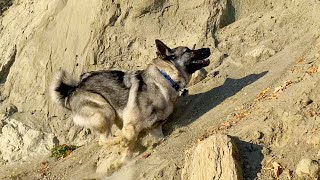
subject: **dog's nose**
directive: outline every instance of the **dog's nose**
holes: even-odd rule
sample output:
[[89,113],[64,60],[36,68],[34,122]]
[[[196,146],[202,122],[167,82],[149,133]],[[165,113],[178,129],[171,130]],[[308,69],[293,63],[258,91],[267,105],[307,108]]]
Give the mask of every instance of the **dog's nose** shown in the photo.
[[205,49],[205,53],[210,54],[211,54],[211,53],[209,48],[203,48]]

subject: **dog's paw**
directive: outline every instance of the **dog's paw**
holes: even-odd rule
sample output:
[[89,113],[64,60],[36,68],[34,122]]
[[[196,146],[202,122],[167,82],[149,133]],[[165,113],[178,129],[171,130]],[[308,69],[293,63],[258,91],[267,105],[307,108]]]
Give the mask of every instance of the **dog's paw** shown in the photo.
[[125,138],[129,140],[133,140],[137,137],[137,133],[135,128],[134,125],[129,124],[129,125],[124,126],[122,129],[122,134]]

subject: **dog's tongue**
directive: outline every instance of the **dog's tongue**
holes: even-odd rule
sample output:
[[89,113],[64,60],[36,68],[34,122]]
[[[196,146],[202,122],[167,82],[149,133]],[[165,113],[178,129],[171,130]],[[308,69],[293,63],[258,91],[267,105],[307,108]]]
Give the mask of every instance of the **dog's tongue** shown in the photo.
[[205,59],[201,60],[196,60],[192,61],[190,65],[192,66],[189,66],[196,70],[200,69],[209,65],[210,63],[209,59]]
[[209,59],[206,59],[202,60],[198,60],[194,61],[194,63],[199,64],[200,64],[204,67],[209,65],[210,63]]
[[203,62],[201,63],[205,66],[208,66],[210,64],[210,60],[208,59],[202,60]]

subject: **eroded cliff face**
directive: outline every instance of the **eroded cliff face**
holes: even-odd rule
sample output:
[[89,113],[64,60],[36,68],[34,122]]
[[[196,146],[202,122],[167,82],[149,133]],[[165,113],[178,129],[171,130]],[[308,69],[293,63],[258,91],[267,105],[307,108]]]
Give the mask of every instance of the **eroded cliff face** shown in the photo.
[[206,45],[213,45],[213,32],[229,23],[227,1],[199,1],[191,3],[187,1],[136,1],[132,2],[118,1],[81,0],[49,1],[15,1],[10,10],[6,11],[1,19],[0,55],[1,63],[0,71],[1,77],[1,104],[0,112],[12,115],[16,119],[33,128],[55,134],[61,143],[72,142],[80,145],[88,141],[82,136],[88,133],[73,126],[68,113],[50,101],[48,91],[53,74],[61,67],[71,73],[76,77],[87,71],[101,69],[114,69],[131,70],[144,68],[155,56],[154,39],[159,38],[171,46],[184,45],[192,47],[194,43],[199,47]]
[[[137,156],[134,163],[118,172],[121,177],[129,168],[132,178],[157,179],[179,179],[184,162],[184,153],[197,139],[213,132],[220,131],[242,139],[238,149],[243,161],[245,178],[268,178],[269,173],[260,167],[270,168],[269,159],[275,159],[286,164],[291,173],[304,151],[311,160],[317,155],[319,120],[318,84],[319,50],[320,5],[318,1],[290,0],[281,1],[273,0],[202,0],[198,1],[176,0],[146,0],[129,2],[118,0],[109,1],[93,0],[15,0],[8,10],[1,8],[0,26],[0,158],[2,163],[9,164],[39,155],[47,154],[54,145],[66,143],[80,145],[89,144],[76,151],[73,156],[63,161],[53,162],[49,171],[53,177],[62,177],[71,178],[84,177],[82,170],[86,169],[87,175],[94,174],[104,153],[95,143],[91,143],[95,136],[90,131],[74,126],[69,113],[51,102],[48,91],[52,77],[58,69],[63,68],[77,77],[84,72],[101,69],[111,69],[132,70],[144,68],[156,55],[154,40],[160,39],[170,46],[182,46],[210,47],[212,51],[210,66],[206,68],[208,75],[202,82],[190,87],[190,96],[183,97],[169,123],[165,125],[166,140],[150,152],[150,157]],[[28,177],[33,177],[36,167],[21,170]],[[81,159],[75,166],[72,158]],[[302,148],[301,152],[295,152],[296,146]]]

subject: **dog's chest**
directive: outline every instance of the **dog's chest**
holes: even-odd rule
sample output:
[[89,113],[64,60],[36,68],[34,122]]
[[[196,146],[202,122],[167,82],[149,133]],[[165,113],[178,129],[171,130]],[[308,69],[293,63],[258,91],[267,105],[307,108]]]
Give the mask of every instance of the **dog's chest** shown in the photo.
[[174,92],[174,94],[163,87],[162,86],[158,86],[159,88],[159,93],[153,96],[155,97],[153,100],[153,111],[156,115],[158,118],[158,120],[163,120],[165,119],[173,112],[176,99],[177,99],[177,96]]

